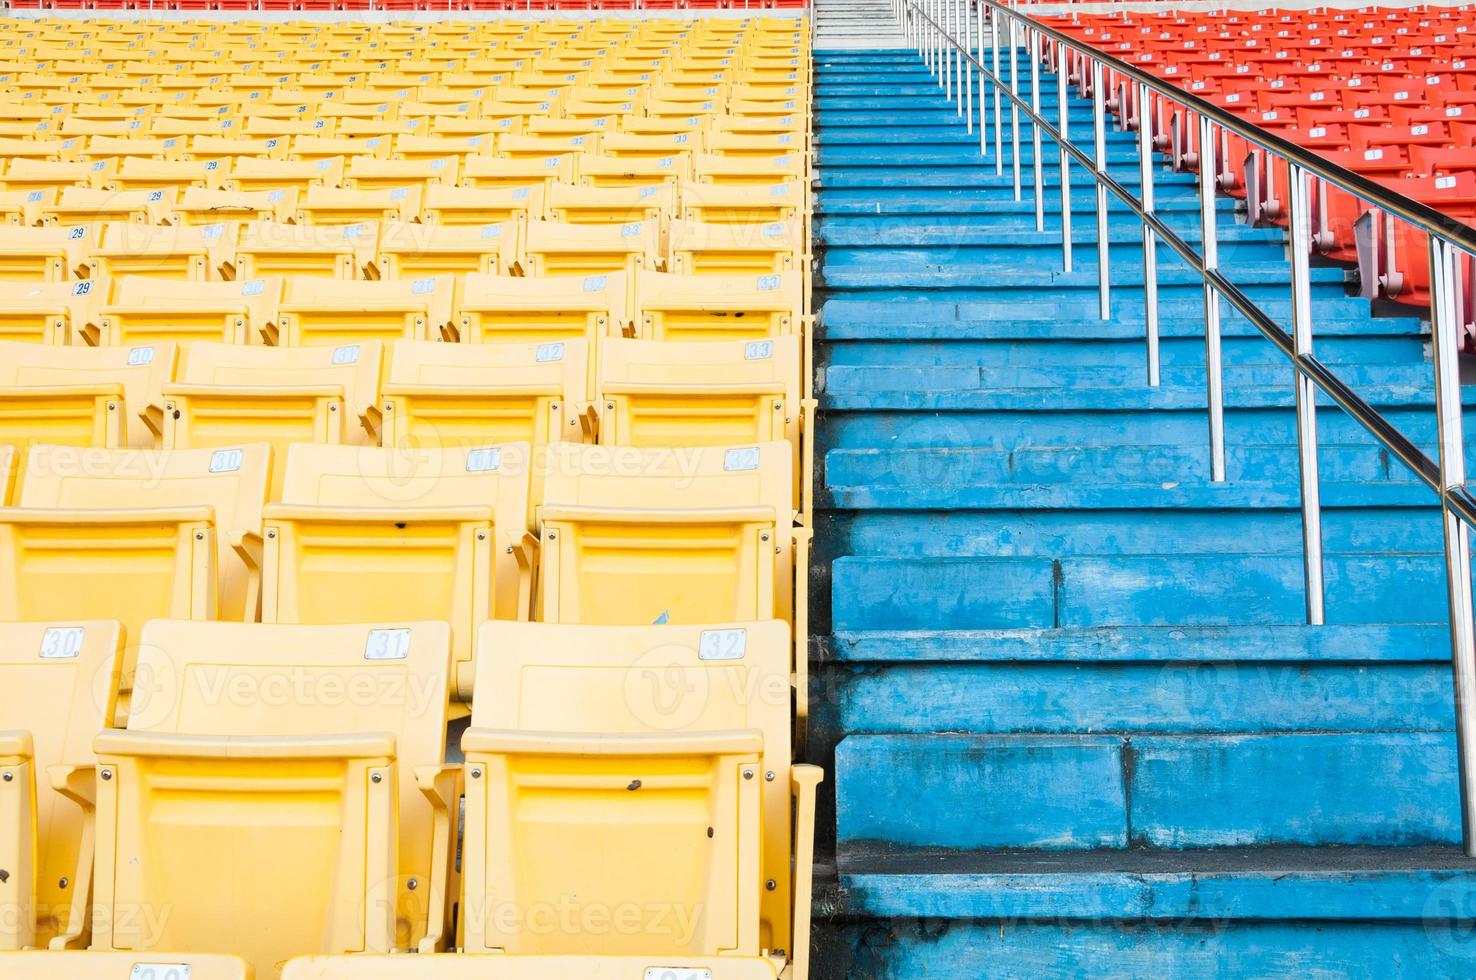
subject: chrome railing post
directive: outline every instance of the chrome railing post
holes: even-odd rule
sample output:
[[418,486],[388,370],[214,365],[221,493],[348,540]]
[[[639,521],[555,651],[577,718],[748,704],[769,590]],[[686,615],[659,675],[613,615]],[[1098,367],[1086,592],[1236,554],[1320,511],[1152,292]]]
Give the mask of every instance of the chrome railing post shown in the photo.
[[1040,115],[1040,74],[1039,69],[1041,57],[1040,34],[1031,27],[1026,27],[1029,37],[1030,59],[1032,157],[1032,174],[1036,231],[1045,232],[1043,163],[1042,158],[1042,137],[1039,123]]
[[1059,180],[1062,205],[1061,212],[1061,224],[1063,263],[1063,271],[1068,273],[1073,271],[1072,249],[1071,184],[1069,168],[1070,156],[1067,146],[1069,139],[1069,108],[1068,85],[1066,66],[1065,47],[1058,42],[1056,48],[1056,61],[1058,89]]
[[952,9],[955,0],[940,0],[940,8],[938,22],[940,34],[940,45],[942,58],[939,82],[944,91],[945,98],[952,102],[953,93],[952,89],[953,65],[955,58],[954,48],[950,41],[951,26],[950,21]]
[[[1295,374],[1295,395],[1307,619],[1309,625],[1324,624],[1324,580],[1315,382],[1299,368]],[[1307,176],[1300,167],[1290,165],[1288,187],[1293,337],[1297,361],[1313,358],[1313,326],[1310,289],[1311,217]]]
[[1459,360],[1459,315],[1455,299],[1457,249],[1433,234],[1429,238],[1431,282],[1431,322],[1438,432],[1441,506],[1444,529],[1456,717],[1463,841],[1467,856],[1476,856],[1476,629],[1473,624],[1470,529],[1464,518],[1450,508],[1450,492],[1464,488],[1466,482]]
[[1008,52],[1009,86],[1012,97],[1010,101],[1013,190],[1013,200],[1017,202],[1022,201],[1022,187],[1020,149],[1020,117],[1018,99],[1018,18],[1013,15],[1007,16],[1009,45]]
[[968,57],[972,43],[973,29],[973,20],[976,6],[982,16],[982,4],[977,4],[972,0],[964,0],[963,9],[963,26],[961,40],[966,56],[964,60],[964,77],[961,84],[965,102],[963,115],[966,121],[966,133],[973,134],[973,81],[974,69],[972,61]]
[[[1203,285],[1208,414],[1212,482],[1225,481],[1224,409],[1223,404],[1223,375],[1221,353],[1221,315],[1219,290],[1205,277]],[[1205,116],[1199,116],[1199,181],[1203,262],[1206,273],[1218,271],[1218,248],[1216,222],[1215,134],[1213,121]]]
[[1097,173],[1095,184],[1095,198],[1097,225],[1097,247],[1100,319],[1107,320],[1111,318],[1110,275],[1110,243],[1108,213],[1108,190],[1102,179],[1107,173],[1105,109],[1106,98],[1103,86],[1103,69],[1100,61],[1092,58],[1090,73],[1093,109],[1094,160]]
[[986,74],[982,67],[984,63],[984,36],[987,8],[982,0],[979,1],[979,17],[977,23],[977,45],[978,57],[981,68],[978,74],[978,118],[981,156],[987,158],[988,152],[987,126],[985,117],[986,107]]
[[[1160,348],[1157,271],[1156,266],[1157,239],[1149,221],[1145,217],[1142,221],[1142,254],[1143,258],[1147,379],[1149,386],[1156,387],[1160,384]],[[1146,85],[1137,82],[1138,128],[1138,148],[1140,179],[1140,197],[1145,215],[1156,215],[1152,129],[1148,116],[1148,109],[1152,94]]]
[[995,171],[997,176],[1003,176],[1003,136],[1000,49],[999,11],[995,10],[991,14],[990,20],[991,26],[993,90],[993,124],[995,141]]
[[966,56],[967,52],[967,34],[960,41],[960,31],[965,26],[964,15],[969,0],[955,0],[952,30],[954,38],[956,62],[956,72],[954,86],[957,105],[956,115],[962,116],[964,111],[964,99],[963,94]]

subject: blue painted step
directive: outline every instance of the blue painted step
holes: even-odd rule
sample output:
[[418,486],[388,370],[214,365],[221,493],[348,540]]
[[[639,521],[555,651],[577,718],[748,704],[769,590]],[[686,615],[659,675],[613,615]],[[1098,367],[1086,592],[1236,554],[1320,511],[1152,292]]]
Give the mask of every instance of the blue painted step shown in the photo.
[[[820,467],[815,620],[826,631],[815,656],[810,753],[830,766],[834,816],[824,834],[837,871],[818,896],[818,978],[1157,976],[1473,976],[1476,945],[1463,942],[1476,897],[1474,866],[1460,855],[1442,535],[1434,496],[1340,409],[1318,410],[1328,626],[1307,628],[1290,367],[1238,312],[1223,305],[1228,483],[1208,481],[1202,291],[1198,279],[1160,248],[1161,387],[1145,386],[1140,226],[1126,207],[1110,199],[1111,319],[1099,318],[1094,199],[1087,174],[1071,164],[1075,270],[1061,268],[1059,157],[1048,142],[1041,153],[1048,230],[1035,231],[1029,129],[1022,126],[1022,200],[1014,201],[1007,129],[1003,175],[911,52],[817,53]],[[1317,352],[1419,445],[1434,445],[1430,370],[1418,315],[1377,317],[1348,290],[1348,269],[1324,264],[1313,269]],[[1292,315],[1283,233],[1246,227],[1229,198],[1215,202],[1223,270],[1283,326]],[[1154,169],[1161,214],[1189,241],[1198,241],[1196,177]],[[1109,130],[1109,170],[1130,190],[1139,186],[1135,136]],[[1073,93],[1067,111],[1075,135],[1090,133],[1090,107]],[[1042,71],[1042,103],[1055,118],[1059,86]]]

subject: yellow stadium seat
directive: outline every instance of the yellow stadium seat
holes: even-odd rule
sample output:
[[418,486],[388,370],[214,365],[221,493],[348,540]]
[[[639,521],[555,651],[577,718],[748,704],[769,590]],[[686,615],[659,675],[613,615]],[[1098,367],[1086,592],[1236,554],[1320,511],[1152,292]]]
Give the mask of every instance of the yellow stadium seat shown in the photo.
[[37,343],[68,344],[83,344],[86,331],[95,322],[97,310],[108,289],[107,281],[98,279],[42,282],[0,279],[0,339]]
[[105,221],[130,221],[145,224],[168,224],[172,222],[176,193],[174,189],[143,191],[108,191],[69,186],[62,189],[56,203],[42,209],[43,219],[49,225],[73,225]]
[[[261,517],[266,498],[270,450],[265,444],[214,450],[109,450],[34,445],[29,452],[15,506],[0,513],[0,621],[54,621],[101,618],[122,621],[129,637],[137,637],[144,621],[160,617],[234,620],[255,619],[260,601]],[[132,645],[124,657],[122,692],[133,689]]]
[[548,449],[543,502],[538,512],[542,543],[539,619],[548,622],[603,624],[697,623],[743,619],[789,619],[794,613],[796,540],[793,502],[792,449],[787,443],[775,442],[736,447],[636,448],[554,443]]
[[33,951],[0,954],[0,974],[11,980],[55,980],[61,970],[69,980],[165,980],[170,977],[184,977],[181,967],[189,967],[189,980],[255,980],[256,975],[249,965],[238,957],[170,951],[149,954],[91,951],[62,953]]
[[568,183],[574,180],[574,156],[569,154],[542,157],[509,159],[477,156],[469,157],[463,162],[461,180],[464,186],[487,189],[499,187],[524,187],[536,182],[547,184],[556,181]]
[[636,222],[619,225],[572,225],[543,221],[528,221],[525,232],[523,272],[530,276],[567,276],[624,273],[633,275],[637,270],[661,268],[665,263],[659,223],[654,221]]
[[[114,721],[125,634],[117,621],[67,621],[52,623],[0,623],[0,718],[5,719],[0,742],[0,865],[9,872],[0,895],[0,950],[47,946],[57,936],[65,947],[87,942],[93,841],[90,817],[94,735]],[[0,975],[15,976],[4,956],[0,956]]]
[[199,342],[191,345],[175,382],[165,385],[156,404],[164,448],[209,448],[264,441],[274,448],[270,499],[279,499],[288,445],[297,442],[378,446],[380,429],[377,402],[382,356],[377,341],[338,347],[269,347]]
[[446,338],[470,344],[515,342],[545,343],[578,338],[586,342],[591,363],[589,382],[592,389],[600,339],[608,333],[625,333],[630,327],[625,275],[534,278],[467,275],[458,280],[455,300],[456,318]]
[[80,158],[91,161],[111,159],[122,160],[129,157],[153,158],[159,160],[178,160],[188,141],[175,138],[156,138],[121,135],[96,134],[86,137],[86,148],[79,153]]
[[594,442],[597,416],[588,399],[589,351],[584,339],[537,343],[451,344],[436,342],[397,341],[393,347],[380,405],[386,446],[400,447],[527,442],[537,448],[557,440]]
[[52,189],[69,185],[96,187],[110,178],[117,168],[117,161],[79,162],[62,162],[51,160],[16,157],[10,159],[6,164],[2,183],[7,190],[27,190]]
[[550,189],[548,197],[549,218],[568,224],[624,224],[646,221],[668,222],[675,211],[675,186],[671,184],[621,187],[608,187],[556,184]]
[[776,222],[759,225],[728,223],[710,224],[681,220],[672,223],[670,230],[671,271],[678,274],[715,275],[759,275],[786,272],[802,268],[805,245],[802,225],[799,221]]
[[90,271],[90,256],[98,244],[98,230],[96,225],[85,223],[67,226],[55,225],[40,227],[0,225],[0,277],[7,280],[50,281],[86,278]]
[[267,191],[292,188],[337,187],[342,182],[343,158],[322,159],[314,161],[301,161],[243,157],[234,162],[230,176],[223,184],[223,189],[235,191]]
[[799,272],[753,276],[692,276],[642,271],[637,278],[635,292],[639,299],[638,336],[650,340],[751,340],[800,333],[802,320],[803,282]]
[[725,156],[714,154],[698,154],[694,160],[694,171],[699,182],[716,184],[757,185],[770,185],[784,181],[805,179],[807,172],[806,158],[799,151],[766,157]]
[[529,186],[457,187],[433,186],[427,189],[424,199],[424,221],[429,224],[452,225],[480,225],[497,222],[511,221],[522,222],[530,218],[544,217],[545,187],[543,181]]
[[278,221],[255,221],[243,227],[236,250],[237,275],[242,278],[266,276],[312,275],[346,279],[364,279],[375,263],[380,231],[376,222],[339,225],[286,224]]
[[297,192],[296,188],[248,192],[217,190],[191,187],[184,190],[179,199],[176,208],[179,224],[193,226],[229,220],[254,221],[287,221],[296,215]]
[[18,159],[27,159],[41,161],[75,162],[81,142],[78,138],[58,139],[24,138],[7,138],[0,138],[0,158],[12,162]]
[[423,194],[428,187],[437,185],[454,186],[458,181],[459,158],[453,156],[440,158],[399,160],[382,160],[364,156],[350,159],[345,178],[345,187],[357,190],[382,190],[406,187],[417,187]]
[[286,152],[286,141],[268,139],[249,139],[234,137],[197,135],[190,139],[188,153],[189,159],[230,161],[255,158],[265,159],[269,158],[280,159]]
[[498,156],[509,159],[543,159],[559,155],[574,155],[599,152],[599,135],[545,136],[508,134],[499,136],[497,143]]
[[373,190],[351,190],[312,186],[306,189],[299,202],[296,219],[299,223],[332,224],[347,224],[389,221],[419,221],[422,192],[418,186]]
[[277,316],[264,335],[269,342],[281,346],[338,346],[370,340],[429,339],[440,336],[451,318],[454,283],[452,276],[435,276],[409,280],[353,281],[304,276],[288,277]]
[[42,208],[54,203],[58,192],[55,187],[34,190],[20,189],[0,191],[0,222],[7,224],[29,226],[38,224],[41,219]]
[[[173,949],[240,954],[267,979],[293,954],[416,949],[431,927],[430,946],[445,942],[445,898],[452,884],[460,769],[443,765],[448,706],[449,632],[444,623],[369,620],[376,625],[296,626],[156,621],[144,627],[138,653],[140,675],[152,679],[148,698],[139,698],[125,730],[97,734],[97,823],[95,948],[146,954]],[[113,909],[169,909],[149,920]]]
[[583,156],[578,163],[579,181],[586,185],[596,187],[645,187],[679,183],[690,178],[692,172],[690,154],[681,154],[661,157],[616,158],[595,156]]
[[423,161],[450,157],[459,158],[464,156],[489,153],[494,141],[491,136],[477,135],[461,137],[402,135],[395,138],[394,155],[396,159],[407,161]]
[[803,144],[798,134],[790,132],[777,133],[718,132],[709,134],[705,145],[709,152],[728,157],[747,158],[772,158],[788,153],[803,150]]
[[359,156],[387,158],[392,144],[390,137],[349,138],[345,137],[330,137],[318,135],[297,135],[292,138],[289,159],[308,162],[343,158],[348,163]]
[[136,157],[127,157],[122,159],[117,171],[105,184],[105,189],[117,191],[132,191],[194,186],[210,189],[218,187],[225,175],[218,161],[160,160]]
[[681,186],[681,217],[686,220],[716,224],[748,224],[769,223],[794,220],[803,214],[805,206],[803,188],[797,180],[767,185],[736,185],[685,183]]
[[91,252],[93,273],[115,278],[130,275],[150,276],[200,281],[233,278],[238,225],[234,221],[194,226],[161,226],[122,222],[109,222],[103,225],[100,242]]
[[227,282],[202,282],[127,275],[111,284],[109,299],[96,314],[96,325],[85,327],[82,333],[87,342],[95,346],[136,345],[170,341],[185,344],[197,340],[212,340],[236,344],[257,343],[273,326],[282,287],[281,280],[272,278]]
[[0,441],[26,447],[35,443],[106,448],[153,448],[156,436],[143,417],[148,405],[156,402],[162,388],[173,376],[178,355],[174,345],[165,343],[151,346],[95,348],[0,341]]
[[518,225],[512,221],[479,225],[438,225],[390,221],[384,227],[379,246],[379,254],[382,273],[387,279],[448,274],[479,273],[494,275],[508,275],[518,263]]
[[289,449],[281,504],[269,505],[264,516],[265,549],[263,623],[343,623],[404,618],[451,622],[456,697],[469,701],[472,678],[473,629],[485,619],[528,619],[537,542],[529,532],[530,455],[528,445],[387,449],[297,444]]

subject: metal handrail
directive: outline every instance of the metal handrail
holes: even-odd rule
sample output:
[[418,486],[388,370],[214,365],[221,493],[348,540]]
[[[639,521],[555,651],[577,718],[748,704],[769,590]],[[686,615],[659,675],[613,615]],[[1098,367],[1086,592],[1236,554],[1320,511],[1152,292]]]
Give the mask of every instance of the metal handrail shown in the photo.
[[[1009,98],[1014,199],[1022,200],[1019,124],[1022,111],[1031,127],[1036,229],[1044,232],[1042,135],[1059,147],[1062,267],[1070,273],[1073,263],[1069,162],[1087,169],[1095,185],[1100,313],[1104,320],[1112,315],[1106,194],[1117,196],[1141,221],[1148,384],[1159,384],[1156,249],[1162,239],[1203,282],[1211,480],[1225,481],[1224,413],[1219,301],[1222,296],[1286,357],[1294,367],[1307,620],[1311,626],[1325,622],[1320,490],[1317,463],[1316,393],[1320,391],[1356,420],[1439,496],[1444,527],[1464,846],[1467,854],[1476,858],[1476,624],[1473,620],[1470,530],[1476,523],[1476,498],[1466,483],[1459,363],[1456,257],[1476,250],[1476,231],[1435,209],[1397,193],[1119,59],[1091,47],[996,0],[892,0],[899,26],[972,130],[974,74],[978,75],[978,119],[981,155],[989,155],[985,86],[993,88],[994,172],[1004,175],[1003,97]],[[1431,325],[1439,451],[1433,460],[1314,355],[1310,291],[1311,234],[1309,184],[1314,179],[1341,188],[1428,235],[1431,270]],[[1293,330],[1289,333],[1219,269],[1216,226],[1216,129],[1232,133],[1287,164]],[[1198,124],[1201,253],[1155,214],[1149,116],[1154,96],[1179,107]],[[1132,83],[1137,97],[1140,200],[1106,170],[1104,71],[1111,71]],[[1090,152],[1071,141],[1065,52],[1079,56],[1090,75],[1093,141]],[[1041,115],[1039,74],[1043,40],[1056,44],[1058,122],[1055,126]],[[1031,84],[1028,102],[1018,91],[1018,48],[1030,54]],[[1008,32],[1009,83],[1000,72],[1001,35]],[[989,26],[992,65],[985,65],[985,24]]]

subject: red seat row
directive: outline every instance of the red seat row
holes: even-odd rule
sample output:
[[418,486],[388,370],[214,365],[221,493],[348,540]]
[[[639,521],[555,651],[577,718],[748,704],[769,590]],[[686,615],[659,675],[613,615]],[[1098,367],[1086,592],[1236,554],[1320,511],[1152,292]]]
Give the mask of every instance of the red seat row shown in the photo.
[[[1467,224],[1476,226],[1476,10],[1462,7],[1434,9],[1292,10],[1228,13],[1151,12],[1052,18],[1051,27],[1147,72],[1254,125]],[[1202,153],[1198,115],[1170,99],[1154,95],[1147,106],[1138,105],[1137,89],[1125,76],[1109,71],[1103,75],[1109,109],[1129,128],[1149,125],[1153,144],[1175,169],[1195,171],[1208,164],[1222,192],[1245,200],[1250,222],[1286,226],[1288,166],[1241,137],[1217,128],[1216,145]],[[1357,265],[1365,295],[1418,306],[1429,304],[1429,272],[1426,237],[1337,187],[1314,181],[1310,196],[1314,248],[1327,258]],[[1061,66],[1082,94],[1090,95],[1091,74],[1082,55],[1067,49]],[[1476,284],[1467,260],[1461,289],[1470,337],[1476,335]],[[1055,45],[1047,45],[1047,58],[1056,67]]]

